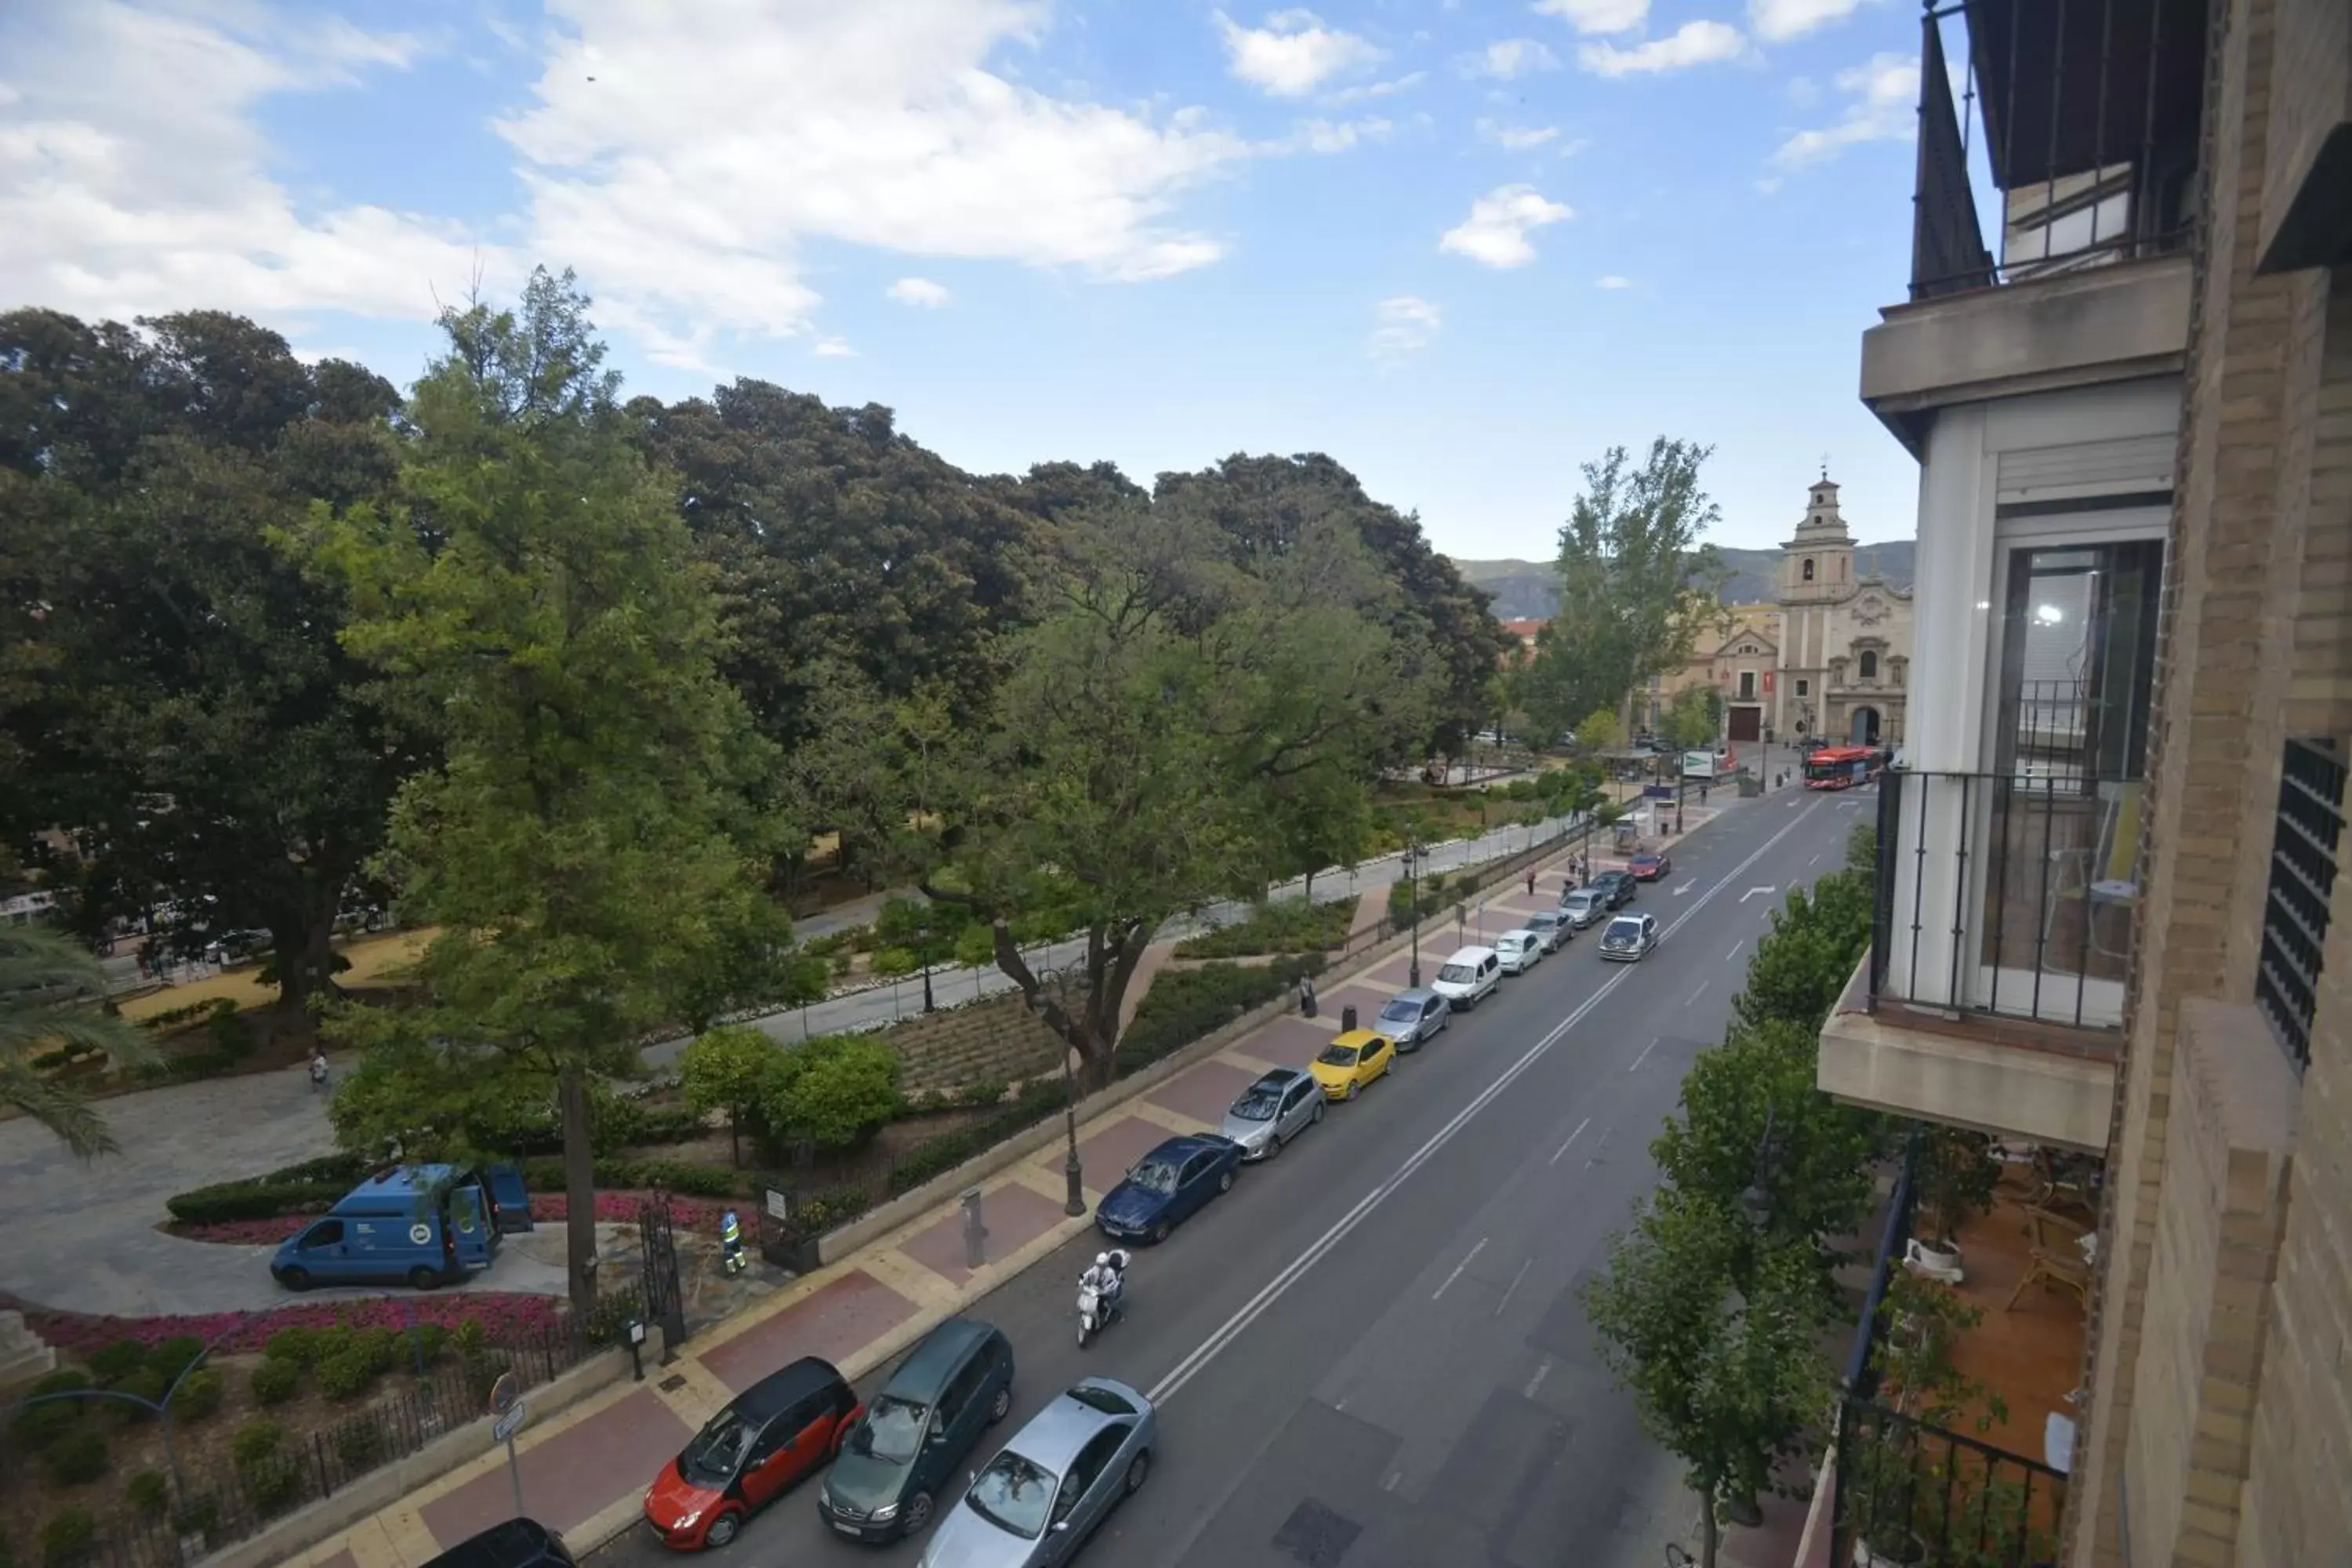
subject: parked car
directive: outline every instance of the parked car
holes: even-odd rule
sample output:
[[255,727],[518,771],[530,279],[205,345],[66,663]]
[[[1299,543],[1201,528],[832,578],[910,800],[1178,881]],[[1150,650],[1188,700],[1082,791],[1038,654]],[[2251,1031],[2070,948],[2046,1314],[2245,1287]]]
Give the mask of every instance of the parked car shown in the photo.
[[501,1170],[520,1204],[519,1173],[509,1168],[431,1163],[394,1167],[370,1175],[323,1215],[311,1220],[278,1247],[269,1266],[272,1276],[286,1289],[299,1292],[317,1285],[404,1281],[420,1291],[459,1281],[493,1265],[501,1247],[500,1205],[492,1190]]
[[1452,1005],[1445,996],[1423,986],[1400,992],[1384,1005],[1375,1019],[1379,1031],[1391,1038],[1399,1053],[1412,1052],[1446,1027],[1450,1022]]
[[1141,1488],[1149,1474],[1159,1436],[1155,1408],[1144,1394],[1126,1384],[1105,1378],[1086,1378],[1047,1405],[973,1477],[960,1506],[950,1510],[920,1560],[919,1568],[1042,1568],[1066,1563],[1117,1505]]
[[1244,1162],[1277,1156],[1288,1141],[1321,1119],[1324,1099],[1312,1074],[1292,1067],[1269,1069],[1244,1090],[1230,1107],[1218,1131],[1239,1146]]
[[818,1497],[819,1515],[831,1529],[845,1536],[877,1543],[919,1532],[930,1521],[938,1496],[952,1487],[953,1478],[982,1431],[1009,1413],[1015,1359],[1009,1340],[994,1326],[970,1320],[950,1318],[929,1333],[900,1363],[852,1426]]
[[206,942],[203,956],[205,962],[220,967],[233,966],[261,956],[270,951],[274,939],[267,929],[248,928],[222,932]]
[[1546,952],[1555,952],[1570,942],[1576,927],[1564,911],[1558,909],[1539,911],[1528,918],[1524,928],[1543,941]]
[[1633,876],[1622,870],[1610,870],[1597,873],[1592,877],[1591,886],[1606,896],[1609,909],[1614,910],[1634,900],[1638,891],[1638,885]]
[[803,1357],[758,1381],[722,1408],[664,1468],[644,1498],[643,1516],[664,1545],[682,1550],[725,1546],[734,1540],[747,1519],[832,1460],[863,1410],[855,1394],[835,1366],[817,1357]]
[[530,1518],[519,1517],[498,1523],[465,1540],[425,1563],[424,1568],[576,1568],[576,1561],[557,1532]]
[[1593,923],[1612,908],[1610,889],[1592,886],[1588,886],[1563,892],[1559,905],[1559,913],[1573,929],[1581,929]]
[[1637,962],[1655,947],[1659,941],[1656,917],[1646,914],[1621,914],[1612,918],[1600,939],[1600,955],[1605,959],[1626,962]]
[[1122,1240],[1164,1241],[1177,1225],[1233,1186],[1240,1160],[1240,1145],[1226,1137],[1206,1134],[1170,1138],[1145,1155],[1097,1205],[1095,1221],[1103,1233]]
[[1339,1034],[1318,1056],[1309,1068],[1328,1099],[1353,1100],[1360,1091],[1392,1069],[1397,1053],[1391,1039],[1371,1031],[1360,1029]]
[[1533,967],[1548,952],[1542,938],[1531,930],[1517,929],[1500,933],[1493,942],[1503,973],[1519,974]]
[[1628,865],[1628,872],[1637,881],[1655,881],[1669,874],[1672,868],[1671,858],[1663,852],[1642,852],[1632,857]]
[[1489,946],[1475,945],[1459,950],[1441,966],[1431,987],[1458,1010],[1468,1011],[1495,989],[1501,973],[1499,957]]

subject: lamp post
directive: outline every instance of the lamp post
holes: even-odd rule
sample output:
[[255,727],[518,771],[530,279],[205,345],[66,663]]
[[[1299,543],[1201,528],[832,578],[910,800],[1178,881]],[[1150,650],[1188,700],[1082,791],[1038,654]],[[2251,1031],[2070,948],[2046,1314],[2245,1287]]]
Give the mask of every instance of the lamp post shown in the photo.
[[1422,848],[1415,840],[1409,842],[1404,858],[1409,896],[1412,912],[1412,942],[1409,973],[1409,987],[1417,988],[1423,984],[1418,950],[1418,930],[1421,913],[1417,895],[1417,879]]
[[930,949],[931,927],[926,921],[919,928],[919,939],[921,944],[922,973],[924,999],[923,1011],[927,1014],[936,1011],[931,981],[932,953]]
[[[1076,1051],[1066,1040],[1062,1054],[1066,1095],[1065,1111],[1066,1151],[1064,1171],[1066,1178],[1066,1199],[1063,1212],[1069,1217],[1081,1217],[1087,1211],[1083,1185],[1083,1170],[1076,1140],[1076,1103],[1077,1098],[1073,1060]],[[1037,974],[1041,991],[1047,984],[1055,985],[1067,1012],[1067,967],[1061,969],[1042,968]]]

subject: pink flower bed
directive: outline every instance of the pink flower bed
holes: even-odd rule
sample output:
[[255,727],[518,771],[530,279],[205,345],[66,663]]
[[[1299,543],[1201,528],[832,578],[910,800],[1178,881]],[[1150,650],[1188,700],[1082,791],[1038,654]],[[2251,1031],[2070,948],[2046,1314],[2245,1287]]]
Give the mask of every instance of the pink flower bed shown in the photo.
[[[167,1233],[184,1238],[211,1243],[276,1246],[318,1217],[314,1215],[259,1219],[184,1224],[173,1222],[163,1226]],[[675,1224],[689,1231],[715,1237],[728,1203],[670,1194],[667,1200]],[[596,1218],[602,1222],[635,1224],[642,1205],[648,1194],[601,1191],[596,1195]],[[560,1194],[534,1194],[530,1201],[533,1219],[542,1225],[562,1223],[569,1213],[565,1196]]]
[[406,1329],[412,1322],[453,1328],[468,1320],[479,1320],[494,1342],[532,1338],[555,1331],[563,1321],[563,1303],[555,1298],[522,1293],[481,1292],[460,1295],[417,1296],[293,1304],[261,1311],[130,1318],[104,1317],[54,1311],[17,1302],[30,1329],[62,1352],[80,1357],[121,1339],[151,1344],[185,1335],[212,1343],[219,1353],[258,1351],[271,1333],[289,1326]]

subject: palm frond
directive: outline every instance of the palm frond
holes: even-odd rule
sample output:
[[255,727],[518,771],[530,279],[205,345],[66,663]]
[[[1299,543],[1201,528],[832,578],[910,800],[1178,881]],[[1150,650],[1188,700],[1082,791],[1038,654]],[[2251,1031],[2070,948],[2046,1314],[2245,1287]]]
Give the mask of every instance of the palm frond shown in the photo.
[[84,1098],[66,1087],[37,1074],[20,1058],[0,1057],[0,1105],[11,1108],[36,1121],[62,1141],[74,1154],[85,1161],[120,1150],[101,1117]]

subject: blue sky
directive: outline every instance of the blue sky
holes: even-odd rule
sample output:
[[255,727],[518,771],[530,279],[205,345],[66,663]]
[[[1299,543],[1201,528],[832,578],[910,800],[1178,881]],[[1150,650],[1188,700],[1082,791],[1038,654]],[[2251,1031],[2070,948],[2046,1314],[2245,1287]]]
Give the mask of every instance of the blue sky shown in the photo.
[[0,11],[0,306],[43,303],[91,318],[209,306],[256,315],[308,352],[351,354],[405,384],[433,350],[436,300],[509,290],[534,262],[577,268],[632,389],[676,398],[751,374],[843,403],[887,403],[914,437],[978,471],[1108,457],[1139,478],[1240,451],[1328,451],[1457,556],[1548,555],[1587,458],[1663,433],[1708,441],[1726,544],[1782,540],[1824,455],[1863,538],[1912,532],[1916,468],[1855,400],[1859,332],[1905,292],[1919,24],[1905,0],[1326,0],[1310,10],[1162,0],[418,0],[272,5],[262,0],[16,0]]

